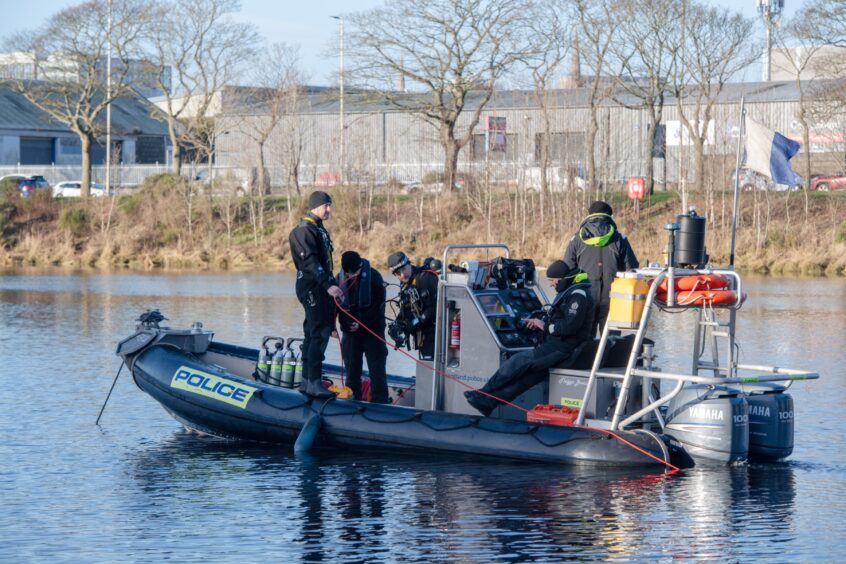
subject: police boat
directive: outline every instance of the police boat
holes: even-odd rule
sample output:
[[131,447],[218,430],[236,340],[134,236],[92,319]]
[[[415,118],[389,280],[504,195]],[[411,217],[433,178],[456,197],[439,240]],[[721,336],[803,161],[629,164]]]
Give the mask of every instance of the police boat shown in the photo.
[[[482,387],[507,358],[535,346],[534,335],[522,329],[521,320],[542,311],[549,301],[538,281],[533,262],[528,259],[512,259],[507,245],[448,245],[441,263],[449,266],[456,253],[503,253],[494,259],[464,261],[441,270],[439,278],[434,361],[417,363],[414,376],[388,375],[392,405],[380,405],[340,398],[310,399],[297,392],[296,339],[266,339],[260,350],[216,342],[200,323],[184,330],[161,327],[161,314],[143,315],[135,334],[120,342],[117,349],[138,384],[189,430],[220,437],[293,445],[318,413],[322,426],[313,437],[316,448],[361,447],[488,456],[565,464],[689,467],[697,460],[736,462],[752,458],[774,461],[791,455],[793,446],[793,402],[787,390],[793,381],[819,378],[817,374],[793,369],[740,363],[736,353],[735,317],[743,302],[742,279],[735,271],[704,268],[704,217],[683,215],[670,233],[667,264],[619,274],[611,287],[611,308],[600,338],[579,348],[566,367],[551,368],[549,378],[483,418],[467,403],[463,391]],[[693,326],[691,374],[663,372],[654,362],[661,343],[658,334],[645,338],[654,311],[687,314]],[[341,368],[324,363],[325,385],[341,386]],[[669,335],[677,349],[678,334]],[[681,245],[675,253],[676,234]]]
[[[444,251],[444,265],[454,251],[467,249],[500,250],[506,254],[492,261],[466,261],[452,272],[442,272],[439,281],[435,360],[418,364],[415,376],[388,375],[392,405],[374,404],[336,397],[326,400],[307,397],[297,391],[296,339],[266,338],[259,350],[215,341],[212,333],[197,322],[187,330],[162,327],[163,316],[155,310],[142,316],[134,334],[118,343],[117,352],[128,366],[136,384],[189,430],[216,437],[291,445],[300,442],[317,416],[320,427],[313,430],[312,448],[360,448],[492,457],[561,464],[675,469],[691,467],[694,462],[677,440],[647,428],[615,429],[572,424],[575,413],[566,422],[555,409],[547,409],[549,385],[538,386],[484,418],[465,402],[464,390],[482,386],[503,360],[518,351],[534,347],[533,336],[520,328],[520,320],[543,309],[548,299],[537,283],[532,261],[512,259],[506,245],[451,245]],[[325,362],[323,376],[326,383],[340,384],[341,368]],[[621,343],[605,362],[620,364],[625,343]],[[447,330],[454,330],[459,319],[462,343],[447,339]],[[587,367],[591,359],[585,355],[582,366]]]

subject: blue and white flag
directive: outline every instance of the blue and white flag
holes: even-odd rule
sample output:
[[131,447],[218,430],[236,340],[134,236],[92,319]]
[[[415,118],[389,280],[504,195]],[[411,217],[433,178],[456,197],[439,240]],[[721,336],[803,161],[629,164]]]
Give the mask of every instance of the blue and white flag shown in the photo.
[[745,120],[746,132],[745,146],[746,150],[746,158],[744,166],[772,179],[776,184],[795,185],[798,177],[791,167],[789,160],[800,150],[801,144],[768,128],[746,116]]

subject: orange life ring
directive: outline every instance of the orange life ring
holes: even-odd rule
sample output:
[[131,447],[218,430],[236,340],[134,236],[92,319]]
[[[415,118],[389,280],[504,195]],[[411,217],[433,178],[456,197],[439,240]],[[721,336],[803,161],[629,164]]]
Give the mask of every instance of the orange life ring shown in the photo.
[[[676,290],[715,290],[728,288],[730,280],[727,276],[719,274],[707,274],[705,275],[691,275],[674,278],[674,286]],[[659,292],[666,292],[668,287],[668,279],[664,278],[659,285]]]
[[[679,291],[675,296],[675,306],[697,306],[701,305],[724,306],[735,305],[738,301],[738,296],[736,291],[730,290],[692,290],[688,291]],[[662,302],[666,302],[667,298],[666,292],[658,292],[655,297]],[[740,298],[740,303],[744,303],[746,296],[744,293]]]

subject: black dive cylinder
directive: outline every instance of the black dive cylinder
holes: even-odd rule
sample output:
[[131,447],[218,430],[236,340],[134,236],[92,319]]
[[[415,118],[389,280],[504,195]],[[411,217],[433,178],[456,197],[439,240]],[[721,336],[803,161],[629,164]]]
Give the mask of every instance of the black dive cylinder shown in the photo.
[[704,217],[696,214],[695,210],[691,209],[689,213],[676,216],[679,229],[675,236],[675,265],[687,267],[702,268],[707,264],[708,260],[705,247],[705,233],[706,221]]

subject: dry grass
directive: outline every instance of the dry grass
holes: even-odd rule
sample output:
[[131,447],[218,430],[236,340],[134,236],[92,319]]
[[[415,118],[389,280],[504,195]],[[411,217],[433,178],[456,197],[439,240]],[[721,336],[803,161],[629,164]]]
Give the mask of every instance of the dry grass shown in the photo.
[[[55,202],[48,198],[9,202],[15,209],[3,228],[0,264],[15,264],[182,269],[291,269],[287,234],[305,212],[305,196],[293,199],[290,214],[286,198],[265,197],[264,225],[259,224],[258,199],[226,197],[210,198],[196,185],[166,175],[152,180],[132,195],[111,199]],[[390,253],[401,248],[418,261],[427,256],[440,256],[447,243],[507,242],[514,256],[529,256],[542,266],[561,256],[593,197],[582,193],[547,195],[542,202],[539,194],[500,189],[489,192],[434,194],[430,193],[404,194],[396,189],[333,188],[334,215],[327,223],[335,242],[336,255],[353,248],[380,266]],[[746,194],[742,194],[738,223],[736,264],[740,270],[777,274],[846,275],[846,199],[840,194],[810,194],[807,203],[804,193]],[[636,205],[618,193],[607,195],[621,231],[628,235],[641,261],[661,261],[667,238],[663,226],[681,212],[681,201],[677,193],[661,193]],[[730,239],[731,194],[689,194],[688,203],[705,213],[711,205],[706,243],[713,264],[727,265]],[[71,231],[62,227],[59,218],[63,209],[84,208],[90,225]]]

